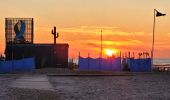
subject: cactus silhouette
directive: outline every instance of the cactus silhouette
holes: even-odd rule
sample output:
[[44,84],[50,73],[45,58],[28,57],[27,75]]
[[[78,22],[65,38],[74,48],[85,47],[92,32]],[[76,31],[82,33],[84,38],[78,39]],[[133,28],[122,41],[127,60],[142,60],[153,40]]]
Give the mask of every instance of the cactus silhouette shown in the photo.
[[56,32],[56,28],[55,25],[53,30],[52,28],[52,33],[54,36],[54,44],[56,44],[56,38],[60,37],[59,36],[59,34],[60,33]]

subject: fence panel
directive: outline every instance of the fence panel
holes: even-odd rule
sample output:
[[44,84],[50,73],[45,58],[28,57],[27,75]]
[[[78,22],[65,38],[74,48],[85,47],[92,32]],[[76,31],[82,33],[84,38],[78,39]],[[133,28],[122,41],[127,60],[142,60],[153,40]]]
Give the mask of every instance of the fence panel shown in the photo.
[[9,73],[19,71],[29,71],[35,69],[35,59],[33,58],[27,58],[25,59],[18,60],[8,61],[0,61],[0,73]]

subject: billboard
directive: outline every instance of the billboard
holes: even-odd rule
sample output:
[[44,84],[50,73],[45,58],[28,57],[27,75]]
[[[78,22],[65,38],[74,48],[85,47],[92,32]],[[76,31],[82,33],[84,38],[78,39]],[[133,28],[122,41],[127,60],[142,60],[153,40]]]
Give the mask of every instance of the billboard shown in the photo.
[[6,18],[5,21],[5,32],[6,40],[6,44],[12,44],[10,43],[19,44],[33,44],[34,27],[34,25],[33,18]]

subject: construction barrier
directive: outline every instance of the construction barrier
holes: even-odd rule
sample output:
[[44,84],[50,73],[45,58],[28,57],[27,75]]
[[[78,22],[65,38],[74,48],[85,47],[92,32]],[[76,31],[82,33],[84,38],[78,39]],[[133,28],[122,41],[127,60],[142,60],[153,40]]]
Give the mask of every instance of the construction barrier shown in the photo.
[[8,73],[15,72],[18,71],[16,72],[21,71],[30,71],[34,69],[35,69],[35,59],[33,58],[26,58],[24,59],[19,60],[7,61],[0,61],[0,73]]
[[151,72],[152,69],[151,58],[136,59],[128,58],[127,59],[123,59],[122,63],[122,67],[125,66],[126,63],[131,72]]
[[79,70],[84,70],[99,71],[121,71],[121,59],[120,57],[112,59],[103,59],[99,58],[95,59],[91,58],[84,58],[80,57],[79,60],[78,65],[79,63]]

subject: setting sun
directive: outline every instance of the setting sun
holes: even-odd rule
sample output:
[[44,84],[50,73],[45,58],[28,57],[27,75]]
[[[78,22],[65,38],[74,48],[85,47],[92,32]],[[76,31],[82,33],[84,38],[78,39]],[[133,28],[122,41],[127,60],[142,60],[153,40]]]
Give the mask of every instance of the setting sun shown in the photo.
[[111,49],[106,49],[104,50],[106,55],[110,57],[111,57],[116,54],[116,51]]

